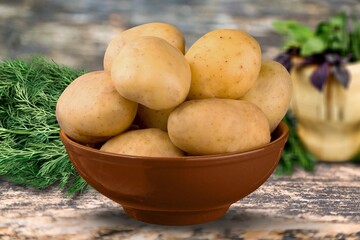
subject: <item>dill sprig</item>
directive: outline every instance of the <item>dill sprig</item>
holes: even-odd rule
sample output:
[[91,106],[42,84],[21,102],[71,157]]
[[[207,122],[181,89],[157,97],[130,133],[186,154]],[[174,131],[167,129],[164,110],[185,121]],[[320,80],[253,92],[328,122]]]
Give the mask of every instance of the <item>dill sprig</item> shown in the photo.
[[72,194],[83,191],[87,186],[86,182],[80,177],[73,167],[59,138],[59,127],[56,119],[55,108],[58,97],[71,81],[86,72],[82,70],[73,70],[65,66],[60,66],[54,62],[38,56],[28,60],[16,59],[7,60],[0,63],[0,175],[13,182],[39,188],[44,188],[57,184],[62,188],[67,189],[68,193]]
[[307,171],[313,171],[315,167],[316,162],[316,158],[307,150],[301,142],[297,133],[296,126],[296,119],[289,110],[282,121],[289,127],[289,136],[288,140],[285,145],[283,151],[280,161],[276,170],[277,175],[289,174],[293,173],[294,170],[297,166]]

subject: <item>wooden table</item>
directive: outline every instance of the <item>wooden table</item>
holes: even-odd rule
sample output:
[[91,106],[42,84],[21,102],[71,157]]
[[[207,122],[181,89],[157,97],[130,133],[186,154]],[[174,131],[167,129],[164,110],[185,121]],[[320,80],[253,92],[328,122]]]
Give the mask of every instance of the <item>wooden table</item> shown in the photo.
[[331,1],[322,0],[314,1],[299,1],[277,0],[258,1],[246,0],[210,0],[205,2],[200,0],[188,1],[175,0],[167,1],[125,0],[118,1],[77,0],[64,1],[58,0],[9,0],[0,2],[0,59],[13,58],[25,58],[33,54],[43,54],[58,63],[77,68],[92,70],[100,70],[103,65],[103,55],[110,40],[119,32],[130,27],[147,22],[159,21],[173,24],[182,30],[186,39],[187,49],[200,37],[208,31],[218,28],[237,28],[253,35],[260,43],[264,59],[271,59],[279,53],[283,38],[273,31],[272,22],[278,19],[294,19],[313,26],[319,22],[342,11],[357,14],[360,10],[360,4],[359,0]]
[[222,239],[360,239],[360,165],[348,163],[335,164],[319,163],[315,172],[310,173],[299,170],[292,175],[279,177],[273,176],[260,188],[244,199],[232,205],[226,216],[216,221],[199,225],[180,227],[172,227],[147,224],[131,219],[125,215],[121,207],[93,190],[89,190],[85,194],[71,198],[66,197],[64,193],[56,189],[40,190],[18,186],[3,180],[0,183],[0,239],[119,239],[182,240],[189,239],[193,240]]

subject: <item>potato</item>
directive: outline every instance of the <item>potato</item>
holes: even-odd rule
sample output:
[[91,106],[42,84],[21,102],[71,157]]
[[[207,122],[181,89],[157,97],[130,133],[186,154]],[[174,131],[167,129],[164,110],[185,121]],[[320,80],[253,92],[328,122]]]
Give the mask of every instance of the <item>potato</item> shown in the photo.
[[149,128],[147,129],[134,130],[127,132],[123,133],[108,140],[100,149],[102,151],[120,154],[139,156],[160,157],[170,157],[183,156],[184,154],[182,151],[173,145],[168,136],[167,133],[159,129],[153,128]]
[[263,112],[255,105],[249,102],[240,100],[210,98],[208,99],[192,100],[184,102],[171,113],[168,120],[168,133],[171,140],[175,145],[184,151],[192,155],[201,155],[240,152],[250,150],[270,142],[270,131],[268,122]]
[[59,98],[56,107],[56,118],[62,130],[71,138],[82,143],[95,143],[104,141],[115,135],[117,135],[127,129],[131,124],[136,114],[137,108],[137,103],[128,100],[124,98],[117,92],[112,83],[109,73],[102,71],[95,71],[83,75],[74,80],[62,93]]
[[126,44],[118,55],[114,60],[111,71],[112,80],[117,91],[124,97],[130,100],[141,104],[149,108],[156,110],[161,110],[173,108],[183,102],[186,98],[190,88],[191,80],[191,73],[190,68],[183,54],[177,49],[164,40],[156,37],[140,37],[130,43]]
[[261,63],[261,50],[257,41],[251,36],[246,33],[236,30],[224,29],[220,29],[209,32],[196,41],[190,48],[185,55],[190,65],[192,73],[192,82],[188,99],[221,98],[237,99],[243,96],[254,84],[259,74]]
[[128,29],[120,33],[111,40],[106,50],[104,57],[104,71],[111,71],[112,62],[117,55],[125,44],[131,42],[139,37],[146,36],[153,36],[161,38],[165,40],[175,47],[179,49],[183,54],[185,50],[185,41],[182,33],[179,29],[174,26],[170,24],[158,22],[154,22],[141,25]]
[[255,84],[241,99],[249,101],[253,103],[259,107],[265,114],[269,122],[271,132],[274,131],[287,112],[291,100],[292,92],[292,83],[290,75],[283,65],[279,63],[274,61],[268,60],[262,64],[260,73],[258,78]]
[[142,127],[147,128],[156,128],[160,129],[164,131],[167,131],[167,124],[168,118],[170,114],[173,110],[174,108],[162,110],[154,110],[146,107],[142,105],[139,105],[137,114],[137,118],[138,118]]

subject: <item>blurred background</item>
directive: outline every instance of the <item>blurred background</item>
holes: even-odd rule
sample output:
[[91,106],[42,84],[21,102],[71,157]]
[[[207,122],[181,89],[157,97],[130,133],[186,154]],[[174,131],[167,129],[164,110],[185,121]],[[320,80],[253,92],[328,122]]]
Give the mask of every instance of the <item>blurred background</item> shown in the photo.
[[185,34],[187,49],[198,38],[208,31],[218,28],[234,28],[246,31],[255,37],[261,43],[264,59],[274,58],[280,51],[281,37],[274,32],[271,23],[277,19],[295,19],[311,26],[341,11],[357,14],[360,10],[360,0],[320,0],[316,1],[274,0],[261,1],[257,0],[170,0],[166,1],[156,0],[125,0],[121,1],[107,0],[0,0],[0,60],[8,58],[28,57],[29,55],[42,54],[58,63],[89,70],[98,70],[102,68],[102,58],[110,39],[123,30],[147,22],[161,21],[173,24],[179,28]]

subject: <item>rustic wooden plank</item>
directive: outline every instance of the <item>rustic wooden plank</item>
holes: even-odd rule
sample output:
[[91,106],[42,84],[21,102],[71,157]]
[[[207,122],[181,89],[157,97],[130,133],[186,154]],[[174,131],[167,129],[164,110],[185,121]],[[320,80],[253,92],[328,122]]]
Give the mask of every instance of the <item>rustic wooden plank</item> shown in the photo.
[[182,227],[171,227],[154,225],[140,222],[127,217],[120,206],[93,190],[88,191],[82,195],[71,198],[66,197],[64,193],[55,188],[44,190],[37,190],[16,185],[4,180],[0,182],[0,239],[138,239],[246,239],[250,238],[263,239],[299,239],[303,238],[322,239],[360,239],[360,166],[352,163],[336,164],[319,163],[314,174],[300,170],[290,176],[284,176],[280,177],[272,176],[264,185],[244,199],[233,204],[226,216],[221,219],[209,223]]
[[[264,59],[269,59],[279,53],[279,46],[282,38],[272,30],[271,23],[276,19],[297,19],[312,26],[341,10],[359,12],[360,6],[358,0],[336,1],[291,1],[283,0],[261,1],[211,0],[205,4],[201,1],[162,1],[156,2],[140,0],[107,1],[85,0],[79,1],[27,0],[0,1],[0,55],[0,59],[11,57],[27,57],[32,54],[42,54],[53,59],[58,63],[89,70],[97,70],[102,68],[103,56],[107,45],[113,36],[122,30],[145,22],[156,21],[168,22],[177,26],[184,32],[188,48],[203,34],[215,28],[237,28],[249,32],[259,41],[262,47]],[[299,11],[299,9],[306,9],[306,11]]]

